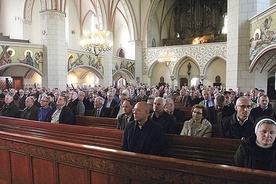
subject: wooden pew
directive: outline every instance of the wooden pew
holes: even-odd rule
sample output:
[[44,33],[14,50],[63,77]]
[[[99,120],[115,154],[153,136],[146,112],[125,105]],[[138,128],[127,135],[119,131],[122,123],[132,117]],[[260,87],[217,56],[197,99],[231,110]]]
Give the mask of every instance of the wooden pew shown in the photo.
[[184,110],[185,116],[185,120],[187,120],[191,119],[192,115],[191,114],[191,107],[184,107],[184,106],[183,102],[175,102],[174,105],[175,103],[175,108],[178,109],[182,110],[183,112]]
[[76,115],[76,125],[85,126],[89,126],[98,127],[107,128],[116,129],[117,123],[117,119],[115,118],[96,117],[90,116],[84,116]]
[[[85,114],[83,115],[88,116],[92,116],[93,115],[92,111],[93,113],[93,110],[85,110]],[[114,107],[110,107],[108,108],[107,108],[110,113],[111,113]]]
[[[84,116],[76,115],[76,125],[85,126],[99,127],[106,128],[116,129],[117,123],[117,119],[115,118],[96,117],[90,116]],[[177,122],[177,131],[179,135],[183,127],[183,122]]]
[[[82,116],[76,115],[76,125],[85,126],[99,127],[106,128],[116,129],[117,121],[117,119],[113,118],[98,117],[88,116]],[[185,122],[177,122],[177,134],[180,134],[183,127],[183,123]],[[218,127],[213,125],[213,131],[212,135],[217,135],[214,137],[219,137],[218,135],[218,131],[219,131]]]
[[[121,139],[122,141],[123,131],[114,129],[101,128],[95,127],[67,126],[66,126],[61,130],[62,125],[49,123],[33,122],[28,120],[0,117],[0,131],[7,131],[9,132],[27,135],[32,135],[49,139],[54,137],[59,140],[76,143],[91,144],[108,148],[116,149],[120,149]],[[231,165],[234,154],[241,142],[240,140],[213,138],[201,138],[167,134],[165,137],[164,156],[197,161]]]
[[[89,137],[85,133],[93,133],[88,129],[98,129],[93,127],[90,128],[78,126],[33,122],[27,120],[14,122],[14,120],[10,121],[10,125],[0,118],[0,161],[1,165],[0,170],[0,183],[65,183],[69,184],[74,183],[99,183],[103,184],[108,183],[204,183],[275,183],[276,179],[275,172],[271,172],[241,168],[216,164],[193,161],[134,153],[94,146],[94,142],[89,143]],[[103,130],[112,131],[119,132],[115,130],[101,129]],[[84,143],[78,142],[87,139]]]
[[23,119],[3,117],[0,116],[0,131],[4,131],[31,136],[42,137],[46,139],[50,139],[54,137],[59,140],[64,141],[87,144],[92,144],[98,146],[115,149],[119,149],[122,138],[123,132],[120,130],[95,127],[86,127],[74,125],[70,126],[64,126],[61,124],[50,123],[46,122],[32,121]]

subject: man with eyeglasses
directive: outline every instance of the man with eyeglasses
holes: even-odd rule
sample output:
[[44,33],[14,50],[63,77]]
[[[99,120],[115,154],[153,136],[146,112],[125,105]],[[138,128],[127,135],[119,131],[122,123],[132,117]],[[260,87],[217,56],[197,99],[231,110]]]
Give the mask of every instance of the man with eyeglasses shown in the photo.
[[67,102],[67,96],[63,95],[65,94],[60,94],[57,100],[56,107],[55,107],[47,114],[46,121],[48,122],[62,124],[75,124],[75,117],[72,111],[69,107],[66,106]]
[[52,109],[50,105],[49,107],[50,99],[50,97],[48,96],[43,96],[40,102],[41,106],[38,111],[38,121],[44,121],[44,122],[46,121],[46,117],[47,115],[51,110]]
[[244,140],[254,134],[254,121],[250,114],[251,109],[250,100],[244,97],[239,97],[236,103],[235,107],[236,113],[229,117],[222,120],[221,125],[222,137],[227,138],[239,139]]

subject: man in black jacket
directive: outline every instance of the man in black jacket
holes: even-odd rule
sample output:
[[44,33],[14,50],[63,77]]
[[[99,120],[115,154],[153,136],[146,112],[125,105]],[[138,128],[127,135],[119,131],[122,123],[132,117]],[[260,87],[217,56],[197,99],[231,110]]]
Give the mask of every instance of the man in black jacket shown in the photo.
[[94,109],[92,111],[92,116],[99,117],[109,117],[110,113],[110,109],[106,108],[104,105],[105,99],[99,96],[95,98],[94,105]]
[[161,126],[154,122],[149,119],[148,116],[150,111],[149,107],[146,102],[139,102],[135,105],[134,110],[134,121],[129,122],[126,126],[126,127],[124,131],[123,139],[121,145],[121,149],[125,151],[129,151],[139,153],[157,155],[162,155],[164,139],[164,136],[163,131]]
[[185,112],[179,109],[176,109],[174,105],[174,101],[170,98],[167,98],[166,100],[165,111],[174,116],[176,120],[176,122],[180,122],[182,123],[186,120],[185,117]]
[[2,107],[0,111],[0,116],[12,117],[17,118],[20,116],[19,113],[19,107],[14,103],[13,98],[13,94],[9,93],[8,92],[5,96],[5,103]]
[[221,125],[222,137],[225,138],[240,139],[244,140],[254,134],[254,121],[250,115],[251,107],[249,99],[244,97],[240,97],[237,101],[235,107],[236,113],[229,117],[222,120]]
[[64,94],[60,95],[59,96],[56,103],[56,107],[53,108],[47,115],[46,121],[49,122],[53,123],[66,124],[75,124],[75,117],[72,111],[69,107],[66,106],[67,102],[67,98]]
[[38,108],[34,105],[34,101],[35,101],[33,97],[31,96],[29,97],[27,97],[25,101],[25,104],[26,106],[21,116],[22,119],[34,120],[37,121],[38,119]]
[[165,99],[164,99],[160,97],[156,97],[154,100],[153,106],[153,110],[154,112],[150,115],[150,119],[158,124],[163,128],[163,132],[165,133],[172,134],[176,134],[177,132],[177,124],[174,116],[169,114],[165,111],[164,112],[165,102],[166,104]]

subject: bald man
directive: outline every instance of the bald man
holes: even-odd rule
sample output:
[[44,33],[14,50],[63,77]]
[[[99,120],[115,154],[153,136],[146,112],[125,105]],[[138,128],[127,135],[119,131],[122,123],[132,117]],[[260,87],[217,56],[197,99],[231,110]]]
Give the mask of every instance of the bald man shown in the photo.
[[129,124],[128,122],[124,131],[123,139],[121,145],[121,149],[125,151],[127,151],[139,153],[157,155],[161,155],[163,146],[164,138],[163,130],[161,126],[154,122],[149,119],[148,118],[150,110],[149,105],[145,102],[138,102],[134,107],[133,111],[134,115],[134,121],[130,121]]

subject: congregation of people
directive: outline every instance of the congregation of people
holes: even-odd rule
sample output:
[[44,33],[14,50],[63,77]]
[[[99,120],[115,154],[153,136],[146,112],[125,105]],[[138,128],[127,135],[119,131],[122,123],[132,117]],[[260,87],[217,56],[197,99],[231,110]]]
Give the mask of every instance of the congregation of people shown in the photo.
[[[124,131],[121,146],[121,150],[147,154],[162,155],[162,151],[164,140],[164,134],[176,134],[185,136],[206,137],[215,137],[246,140],[238,149],[233,161],[233,165],[244,167],[276,171],[276,150],[275,141],[276,125],[275,121],[276,113],[273,109],[268,97],[262,89],[253,88],[249,91],[242,92],[241,88],[227,90],[222,87],[214,87],[201,85],[191,87],[182,86],[180,90],[177,86],[173,89],[167,86],[158,86],[150,87],[143,85],[122,87],[118,88],[114,87],[104,87],[98,86],[73,89],[69,88],[64,92],[57,88],[51,89],[44,88],[38,89],[35,88],[0,90],[0,98],[4,99],[4,103],[0,111],[0,116],[4,116],[45,122],[74,125],[76,121],[76,115],[115,118],[117,118],[117,124],[116,128]],[[190,109],[190,112],[184,112],[184,108]]]

